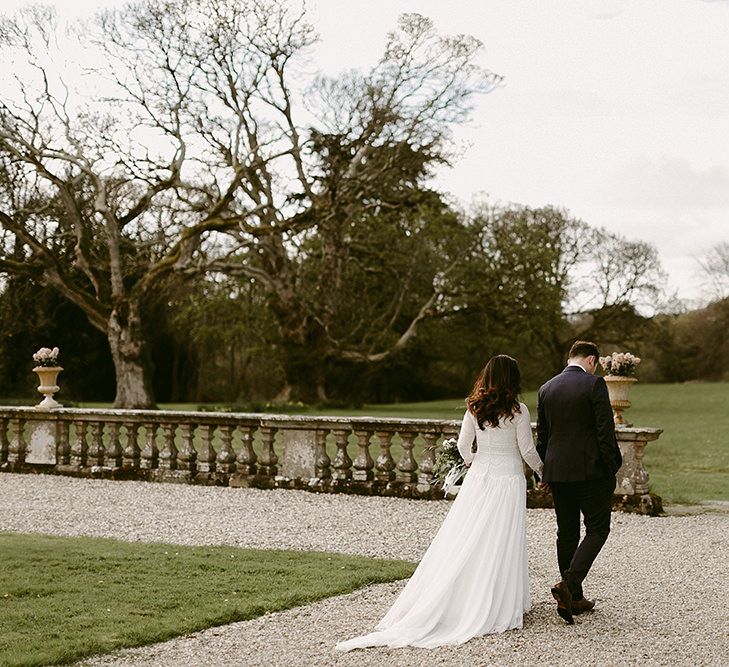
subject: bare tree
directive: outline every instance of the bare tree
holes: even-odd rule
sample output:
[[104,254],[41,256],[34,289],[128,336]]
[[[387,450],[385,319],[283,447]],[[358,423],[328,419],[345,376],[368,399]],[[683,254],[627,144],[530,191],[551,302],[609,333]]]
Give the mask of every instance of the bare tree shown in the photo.
[[729,242],[721,242],[712,247],[706,254],[705,258],[699,260],[700,271],[706,288],[712,300],[719,301],[729,297]]
[[[423,182],[434,166],[447,160],[451,128],[468,117],[474,94],[492,89],[499,79],[472,64],[480,45],[473,37],[438,37],[428,19],[406,14],[388,40],[383,58],[367,75],[349,73],[336,79],[307,78],[300,61],[316,38],[303,13],[275,0],[144,0],[99,15],[92,24],[69,26],[71,38],[88,45],[77,82],[64,52],[63,33],[52,10],[32,7],[1,23],[0,46],[8,57],[27,64],[27,73],[7,79],[0,102],[0,271],[25,275],[56,290],[83,309],[92,324],[107,335],[116,369],[117,406],[144,407],[153,404],[145,352],[144,304],[149,295],[163,289],[167,280],[205,270],[237,271],[266,288],[284,340],[294,357],[317,339],[346,356],[346,343],[332,340],[318,315],[329,309],[346,262],[343,253],[351,226],[364,224],[367,212],[410,208],[413,199],[401,193]],[[319,312],[312,312],[298,275],[308,239],[325,227],[321,267],[325,266]],[[432,305],[430,294],[410,322],[396,322],[401,334],[367,353],[376,358],[403,344]],[[402,168],[403,157],[418,155],[419,165]]]
[[564,352],[575,338],[585,338],[599,341],[604,344],[622,345],[639,331],[648,317],[652,317],[666,301],[666,277],[655,247],[645,241],[631,240],[602,228],[587,230],[582,239],[579,263],[576,267],[568,302],[567,318],[570,323],[569,333],[564,342]]
[[582,259],[585,275],[577,284],[573,299],[581,301],[577,311],[599,310],[622,304],[629,304],[646,309],[655,308],[663,292],[666,278],[661,265],[656,248],[648,242],[627,239],[619,235],[602,228],[593,230],[586,237]]
[[[144,112],[153,110],[140,103],[136,108],[96,103],[76,93],[64,77],[62,35],[52,10],[35,6],[20,11],[14,19],[4,19],[0,28],[0,43],[6,55],[25,59],[27,70],[13,77],[0,100],[0,223],[2,227],[0,270],[27,276],[61,293],[85,312],[91,324],[107,335],[116,371],[116,406],[148,407],[154,404],[145,352],[145,334],[142,318],[144,299],[160,287],[171,272],[191,267],[204,234],[236,224],[220,220],[216,213],[226,205],[222,195],[213,206],[203,210],[174,206],[175,194],[183,185],[182,170],[187,153],[184,127],[175,109],[185,102],[186,92],[181,86],[165,107],[157,107],[145,125]],[[165,141],[165,150],[151,151],[137,135],[155,127],[149,141]]]

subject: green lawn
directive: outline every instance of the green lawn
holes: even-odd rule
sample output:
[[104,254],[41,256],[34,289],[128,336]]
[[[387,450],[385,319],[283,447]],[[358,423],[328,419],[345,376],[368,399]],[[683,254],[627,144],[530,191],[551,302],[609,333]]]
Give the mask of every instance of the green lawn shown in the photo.
[[391,581],[410,576],[415,565],[401,561],[380,560],[324,553],[246,550],[224,547],[187,547],[159,544],[143,544],[91,538],[70,538],[0,533],[0,665],[9,667],[68,663],[92,654],[109,652],[122,647],[144,645],[213,626],[255,617],[357,589],[370,583]]
[[657,441],[647,444],[644,464],[650,476],[650,488],[670,502],[695,502],[709,500],[729,500],[729,383],[639,384],[632,386],[630,397],[633,406],[624,415],[637,426],[654,426],[665,430]]

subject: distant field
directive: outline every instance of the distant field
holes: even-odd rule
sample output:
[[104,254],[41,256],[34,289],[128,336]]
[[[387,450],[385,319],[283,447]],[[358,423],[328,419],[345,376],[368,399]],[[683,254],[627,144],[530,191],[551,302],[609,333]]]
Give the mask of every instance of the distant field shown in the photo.
[[[639,384],[632,386],[630,398],[634,406],[625,413],[627,418],[637,425],[661,428],[665,431],[658,440],[649,444],[646,450],[645,465],[649,473],[651,489],[670,502],[678,503],[711,500],[729,500],[729,383]],[[366,405],[359,409],[312,408],[305,406],[287,406],[281,409],[267,407],[266,411],[317,415],[394,417],[444,419],[461,419],[464,409],[463,397],[440,401],[381,405]],[[526,392],[523,398],[535,420],[536,392]],[[162,405],[162,409],[185,410],[196,410],[199,406],[195,404]],[[110,407],[102,404],[83,404],[87,407]],[[392,455],[400,454],[394,446]]]
[[635,425],[654,426],[665,430],[660,439],[647,445],[644,463],[649,473],[651,489],[671,502],[692,502],[708,500],[729,500],[729,383],[688,383],[684,384],[637,384],[632,388],[630,397],[633,407],[625,413]]

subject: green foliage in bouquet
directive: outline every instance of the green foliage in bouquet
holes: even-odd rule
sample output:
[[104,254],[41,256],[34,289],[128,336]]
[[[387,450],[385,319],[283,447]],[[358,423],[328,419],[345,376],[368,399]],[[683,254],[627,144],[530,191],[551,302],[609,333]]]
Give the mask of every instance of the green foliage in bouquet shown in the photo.
[[434,483],[443,483],[447,474],[456,466],[464,463],[457,446],[457,441],[454,437],[443,441],[436,454],[433,470]]

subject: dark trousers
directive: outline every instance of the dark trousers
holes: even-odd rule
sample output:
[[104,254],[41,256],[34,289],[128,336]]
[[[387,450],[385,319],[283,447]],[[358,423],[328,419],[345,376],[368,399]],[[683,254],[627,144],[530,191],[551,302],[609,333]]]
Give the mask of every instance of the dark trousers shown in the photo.
[[[563,579],[568,585],[575,600],[583,598],[582,583],[606,540],[610,531],[611,510],[615,484],[615,476],[610,476],[601,479],[576,482],[550,482],[554,503],[558,529],[557,540],[557,550],[558,564]],[[586,534],[580,543],[580,513],[584,516]]]

